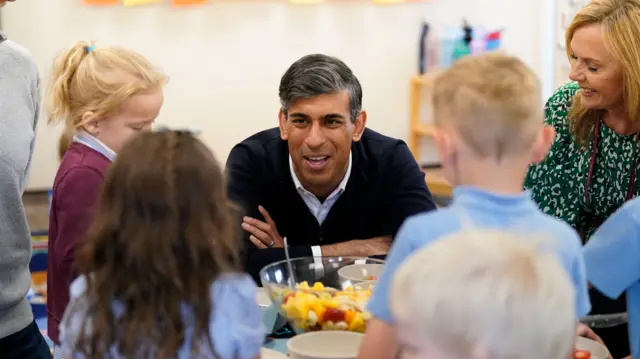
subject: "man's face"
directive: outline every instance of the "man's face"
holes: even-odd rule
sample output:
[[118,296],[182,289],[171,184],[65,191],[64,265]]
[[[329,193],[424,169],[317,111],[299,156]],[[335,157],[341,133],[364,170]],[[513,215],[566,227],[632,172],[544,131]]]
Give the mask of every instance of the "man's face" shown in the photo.
[[363,110],[352,123],[350,116],[349,92],[345,90],[337,93],[320,95],[312,98],[301,98],[294,101],[289,106],[287,117],[281,109],[279,116],[281,138],[288,141],[289,152],[293,161],[295,173],[304,187],[318,197],[326,197],[337,187],[344,177],[347,169],[352,142],[359,141],[366,125],[366,114]]

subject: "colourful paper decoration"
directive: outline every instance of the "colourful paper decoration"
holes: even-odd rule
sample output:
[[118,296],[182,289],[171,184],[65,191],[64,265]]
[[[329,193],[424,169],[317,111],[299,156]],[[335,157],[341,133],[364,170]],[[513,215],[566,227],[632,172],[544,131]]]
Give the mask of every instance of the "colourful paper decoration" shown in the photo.
[[205,4],[209,1],[207,0],[172,0],[172,5],[177,6],[181,6],[200,5]]
[[[121,4],[127,7],[139,6],[170,2],[166,0],[82,0],[83,4],[96,6],[101,5],[116,5]],[[335,2],[358,1],[367,2],[367,1],[380,4],[396,4],[403,3],[422,2],[428,0],[280,0],[282,1],[286,1],[292,4],[315,4],[327,2]],[[209,3],[211,0],[170,0],[171,4],[174,6],[182,6],[201,5]],[[243,1],[241,0],[218,0],[221,1]]]
[[159,3],[164,1],[162,0],[123,0],[123,5],[127,7],[138,6],[154,4]]
[[121,1],[119,0],[83,0],[83,3],[87,5],[116,5],[120,4]]

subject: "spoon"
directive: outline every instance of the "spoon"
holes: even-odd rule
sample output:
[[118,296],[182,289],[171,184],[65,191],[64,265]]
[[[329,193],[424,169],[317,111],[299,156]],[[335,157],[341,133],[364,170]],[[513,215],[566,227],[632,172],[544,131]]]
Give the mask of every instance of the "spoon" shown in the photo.
[[287,237],[282,238],[284,242],[285,256],[286,258],[289,275],[288,279],[287,281],[289,286],[293,289],[295,288],[295,282],[292,268],[291,261],[288,249],[288,244]]
[[627,323],[628,319],[627,313],[617,313],[613,314],[592,315],[583,317],[580,322],[592,328],[608,328],[613,327]]

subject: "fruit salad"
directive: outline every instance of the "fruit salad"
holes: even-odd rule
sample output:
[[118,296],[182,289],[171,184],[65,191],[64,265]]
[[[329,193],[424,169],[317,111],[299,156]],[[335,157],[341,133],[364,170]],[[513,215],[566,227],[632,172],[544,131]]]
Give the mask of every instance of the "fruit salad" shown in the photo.
[[590,359],[591,355],[591,354],[589,351],[585,350],[575,349],[572,356],[572,359]]
[[372,288],[365,290],[357,290],[352,287],[348,287],[342,291],[326,287],[321,283],[317,282],[310,286],[306,281],[298,284],[296,290],[287,290],[284,294],[282,308],[287,318],[292,321],[297,328],[306,331],[331,330],[344,330],[364,333],[366,322],[372,316],[364,308],[371,295]]

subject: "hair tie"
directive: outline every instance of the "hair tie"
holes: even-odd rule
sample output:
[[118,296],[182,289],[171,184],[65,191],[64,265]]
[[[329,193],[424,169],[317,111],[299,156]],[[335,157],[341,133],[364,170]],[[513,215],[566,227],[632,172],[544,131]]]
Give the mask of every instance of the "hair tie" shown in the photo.
[[92,44],[88,46],[86,50],[87,54],[91,53],[95,48],[95,45]]

